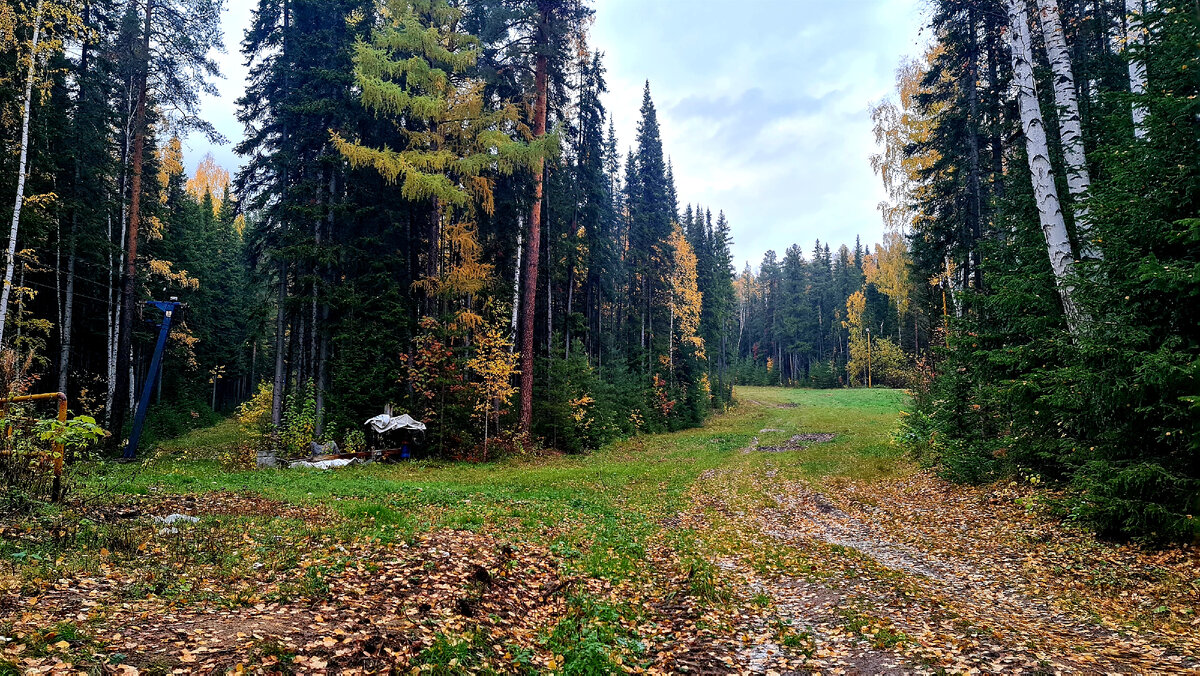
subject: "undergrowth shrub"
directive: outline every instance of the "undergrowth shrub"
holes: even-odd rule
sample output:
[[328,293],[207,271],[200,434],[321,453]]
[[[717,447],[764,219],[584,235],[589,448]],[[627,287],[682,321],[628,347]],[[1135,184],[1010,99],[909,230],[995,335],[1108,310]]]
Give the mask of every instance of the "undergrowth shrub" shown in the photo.
[[578,452],[597,448],[607,441],[639,431],[631,412],[642,409],[637,378],[618,365],[606,365],[604,377],[589,363],[582,343],[576,341],[569,357],[559,355],[538,361],[538,382],[548,382],[548,387],[537,395],[534,402],[534,434],[550,447],[567,452]]
[[310,443],[316,439],[317,414],[315,385],[309,380],[300,390],[289,393],[285,399],[279,436],[282,450],[291,456],[308,455]]

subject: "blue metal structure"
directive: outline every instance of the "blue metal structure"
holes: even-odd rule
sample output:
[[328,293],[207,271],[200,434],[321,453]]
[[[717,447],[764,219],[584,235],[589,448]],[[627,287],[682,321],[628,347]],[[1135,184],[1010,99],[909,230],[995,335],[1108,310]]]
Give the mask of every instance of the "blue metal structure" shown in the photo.
[[137,449],[154,385],[159,373],[161,363],[173,316],[182,304],[173,298],[169,301],[147,301],[145,305],[159,309],[164,314],[160,327],[160,332],[138,405],[129,440],[123,454],[124,459],[135,459]]

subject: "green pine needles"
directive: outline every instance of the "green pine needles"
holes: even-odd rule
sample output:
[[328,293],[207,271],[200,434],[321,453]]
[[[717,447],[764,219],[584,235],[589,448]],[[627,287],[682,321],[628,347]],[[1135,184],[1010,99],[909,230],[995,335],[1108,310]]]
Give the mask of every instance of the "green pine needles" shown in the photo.
[[354,76],[362,105],[377,116],[393,120],[403,140],[403,147],[375,146],[349,140],[331,130],[334,145],[354,168],[372,167],[390,183],[401,185],[403,198],[414,201],[431,200],[462,209],[480,206],[489,214],[494,208],[490,175],[510,174],[519,169],[533,169],[539,159],[549,156],[557,149],[558,139],[553,134],[538,140],[517,140],[530,135],[526,126],[521,124],[515,104],[485,105],[482,81],[469,74],[479,56],[479,39],[459,30],[464,11],[444,0],[389,0],[380,9],[380,23],[371,32],[370,39],[356,43],[353,60]]

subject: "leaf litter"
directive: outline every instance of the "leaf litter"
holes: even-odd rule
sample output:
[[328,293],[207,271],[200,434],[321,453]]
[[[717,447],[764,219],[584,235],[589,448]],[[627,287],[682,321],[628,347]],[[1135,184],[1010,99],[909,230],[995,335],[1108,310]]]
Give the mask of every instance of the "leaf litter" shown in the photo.
[[[590,551],[577,515],[530,533],[500,518],[467,530],[447,526],[418,533],[380,523],[358,533],[329,505],[298,505],[225,490],[199,495],[149,495],[91,507],[90,518],[129,534],[124,546],[93,547],[88,564],[60,566],[57,579],[0,578],[0,659],[28,673],[66,673],[81,669],[106,673],[371,673],[431,669],[440,673],[626,672],[635,673],[1192,673],[1200,668],[1200,558],[1195,547],[1156,551],[1099,540],[1048,510],[1048,492],[1015,482],[981,487],[954,486],[923,472],[874,482],[830,478],[816,484],[794,479],[786,456],[758,456],[758,438],[699,473],[681,502],[644,515],[651,533],[631,572],[611,576],[579,567],[580,556],[604,562],[605,551]],[[167,537],[153,529],[152,516],[197,515],[201,520]],[[416,506],[415,522],[431,523],[454,514],[453,506]],[[5,523],[0,533],[11,544],[33,537],[26,526]],[[830,441],[792,437],[784,446]]]
[[[730,577],[743,611],[733,665],[744,673],[1012,673],[1194,673],[1200,666],[1196,611],[1200,606],[1200,559],[1195,548],[1157,552],[1103,542],[1046,514],[1022,507],[1031,492],[1012,485],[976,488],[955,486],[924,473],[882,482],[831,481],[819,491],[805,482],[777,481],[774,468],[763,475],[741,466],[707,478],[693,490],[693,511],[703,522],[715,561]],[[1156,623],[1128,622],[1151,607],[1158,610]],[[1097,585],[1096,565],[1105,563],[1114,580]],[[780,626],[805,640],[780,641]]]

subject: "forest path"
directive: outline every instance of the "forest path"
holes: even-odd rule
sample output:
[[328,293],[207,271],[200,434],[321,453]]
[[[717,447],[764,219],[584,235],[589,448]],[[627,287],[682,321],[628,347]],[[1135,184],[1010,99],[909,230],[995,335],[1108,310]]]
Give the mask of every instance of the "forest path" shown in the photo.
[[[950,485],[913,466],[890,440],[908,396],[898,390],[738,388],[740,405],[694,429],[635,436],[588,454],[513,457],[490,463],[423,461],[316,470],[225,471],[209,457],[221,451],[211,430],[137,466],[96,463],[76,468],[77,492],[94,498],[56,510],[0,514],[0,634],[0,673],[211,673],[220,671],[338,673],[609,673],[1167,673],[1200,671],[1200,551],[1195,547],[1153,551],[1102,541],[1064,520],[1051,492],[1027,482],[971,487]],[[153,519],[175,513],[196,516],[196,523],[165,528]]]
[[[890,466],[871,463],[889,454],[871,444],[878,429],[835,429],[846,418],[803,407],[785,409],[778,400],[789,392],[754,390],[751,406],[762,407],[764,427],[735,462],[707,474],[692,487],[693,506],[687,520],[707,543],[711,561],[723,571],[733,603],[741,607],[734,639],[728,645],[727,663],[742,673],[1121,673],[1196,673],[1200,651],[1194,612],[1200,561],[1193,550],[1154,553],[1102,542],[1049,516],[1044,495],[1018,484],[971,487],[954,486],[907,466],[894,456]],[[770,437],[805,438],[821,423],[842,434],[829,446],[791,442],[771,447]]]

